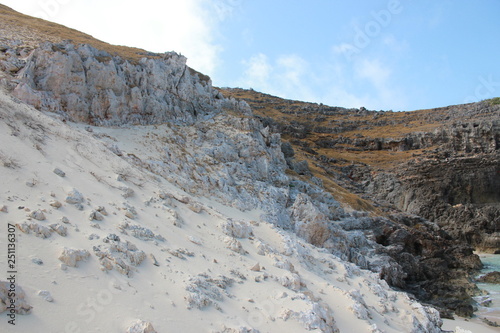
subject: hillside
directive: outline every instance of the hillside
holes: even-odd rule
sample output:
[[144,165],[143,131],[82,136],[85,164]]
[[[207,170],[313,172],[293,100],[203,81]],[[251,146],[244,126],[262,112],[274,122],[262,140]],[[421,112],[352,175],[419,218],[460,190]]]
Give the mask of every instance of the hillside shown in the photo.
[[500,251],[500,107],[495,99],[478,103],[407,112],[370,111],[363,109],[348,109],[282,99],[253,91],[238,89],[222,89],[224,95],[246,100],[260,119],[282,135],[283,139],[291,144],[297,155],[294,159],[307,161],[312,175],[325,181],[333,180],[337,186],[330,186],[332,194],[339,200],[361,210],[367,210],[378,215],[383,215],[395,209],[417,215],[437,223],[455,238],[466,241],[479,250],[494,253]]
[[[470,244],[452,237],[433,221],[405,212],[371,192],[389,176],[358,186],[363,172],[390,175],[393,160],[407,163],[405,155],[388,153],[372,165],[352,138],[365,138],[359,133],[335,136],[346,128],[355,132],[360,125],[350,119],[354,111],[283,100],[253,92],[215,89],[209,78],[187,67],[185,57],[175,53],[153,54],[136,49],[108,45],[89,36],[53,23],[25,16],[1,6],[0,63],[0,222],[6,232],[1,244],[13,244],[15,263],[4,253],[0,261],[10,279],[0,283],[0,312],[14,317],[16,325],[0,320],[1,332],[215,332],[231,333],[284,332],[439,332],[464,328],[486,332],[495,331],[473,317],[478,289],[471,277],[482,265]],[[424,131],[432,126],[410,113],[396,115],[402,125],[412,117],[411,126]],[[316,119],[322,125],[312,130],[301,111],[316,116],[317,108],[325,108],[325,119]],[[344,140],[341,152],[359,152],[357,161],[330,149],[340,143],[327,140]],[[392,137],[377,143],[374,152],[382,152],[402,137]],[[372,131],[370,120],[378,114],[359,109],[363,126]],[[384,115],[376,132],[389,130],[390,117]],[[325,141],[323,155],[318,153],[320,138]],[[435,116],[449,117],[453,112],[444,111]],[[411,128],[400,132],[406,136],[414,134]],[[372,137],[366,136],[366,145],[372,146]],[[483,113],[480,108],[468,112]]]

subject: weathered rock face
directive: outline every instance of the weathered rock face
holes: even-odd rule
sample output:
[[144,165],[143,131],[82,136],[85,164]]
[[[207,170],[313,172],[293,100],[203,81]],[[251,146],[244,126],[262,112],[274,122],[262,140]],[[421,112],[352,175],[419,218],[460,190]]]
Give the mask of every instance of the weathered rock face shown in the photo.
[[[340,185],[369,200],[375,201],[388,209],[396,209],[423,217],[437,223],[455,239],[469,244],[480,250],[490,252],[500,252],[500,105],[492,101],[445,107],[439,109],[397,113],[368,111],[364,109],[346,109],[282,100],[268,95],[232,89],[224,91],[229,95],[245,97],[266,124],[290,138],[290,142],[326,171]],[[284,152],[288,152],[288,165],[293,170],[293,152],[285,146]],[[282,114],[282,118],[270,117],[266,113],[270,108]]]
[[[402,281],[392,281],[391,284],[410,291],[419,298],[442,309],[450,309],[461,315],[468,316],[472,315],[473,309],[471,303],[467,302],[470,296],[479,291],[470,278],[469,273],[477,270],[482,267],[480,259],[474,255],[471,247],[462,245],[453,240],[436,225],[418,217],[405,214],[391,215],[391,222],[379,223],[373,230],[373,235],[377,243],[383,246],[377,250],[393,258],[401,267],[401,271],[406,273]],[[386,276],[396,267],[387,265],[381,273]],[[442,315],[449,316],[448,311],[442,311]]]
[[463,122],[440,128],[431,133],[417,133],[409,135],[399,145],[399,149],[418,149],[435,147],[433,151],[420,158],[412,159],[389,171],[370,176],[365,189],[371,195],[382,201],[387,201],[403,211],[418,215],[437,223],[454,238],[464,241],[482,251],[493,252],[500,251],[500,125],[498,120],[475,122]]
[[[34,50],[27,58],[23,67],[18,73],[19,84],[14,89],[15,96],[42,110],[60,113],[70,120],[104,125],[137,124],[150,124],[175,121],[192,124],[196,118],[217,111],[224,107],[235,109],[240,108],[245,109],[245,105],[222,99],[221,95],[211,87],[210,79],[190,69],[186,64],[186,58],[173,52],[157,55],[157,58],[144,58],[137,62],[132,62],[96,49],[88,45],[76,46],[70,43],[54,44],[46,42]],[[14,58],[7,63],[19,67],[18,59]]]
[[379,199],[390,202],[403,211],[418,215],[437,223],[455,239],[462,240],[483,251],[494,252],[500,250],[500,159],[493,154],[488,157],[480,156],[449,158],[437,158],[416,163],[407,163],[400,173],[392,174],[380,174],[374,177],[367,190]]

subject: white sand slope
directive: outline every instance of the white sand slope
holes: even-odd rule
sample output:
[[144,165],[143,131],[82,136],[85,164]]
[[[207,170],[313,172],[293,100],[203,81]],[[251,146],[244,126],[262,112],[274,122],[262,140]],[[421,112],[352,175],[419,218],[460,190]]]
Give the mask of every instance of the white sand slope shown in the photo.
[[[152,327],[158,332],[439,332],[440,319],[436,311],[421,305],[402,292],[394,291],[374,274],[360,269],[306,243],[294,235],[259,220],[260,211],[240,211],[203,197],[192,197],[164,179],[133,166],[106,147],[115,140],[124,154],[140,150],[152,154],[157,152],[139,141],[149,133],[168,130],[168,125],[116,129],[94,128],[90,133],[81,125],[67,124],[14,101],[2,91],[0,97],[0,208],[6,206],[0,213],[0,265],[3,276],[7,271],[7,224],[17,225],[16,262],[17,282],[26,294],[26,301],[33,307],[30,314],[16,316],[16,326],[10,325],[3,313],[0,322],[0,332],[153,332]],[[133,327],[140,320],[151,324]],[[81,250],[77,258],[70,250]]]

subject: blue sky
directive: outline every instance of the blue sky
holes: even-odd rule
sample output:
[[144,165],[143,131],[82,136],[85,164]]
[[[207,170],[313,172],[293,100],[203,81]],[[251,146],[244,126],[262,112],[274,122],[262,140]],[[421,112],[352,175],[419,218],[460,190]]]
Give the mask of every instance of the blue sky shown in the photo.
[[40,17],[78,29],[110,43],[141,47],[151,51],[160,52],[174,50],[187,56],[190,66],[211,76],[215,86],[249,88],[287,98],[347,107],[362,107],[378,110],[410,110],[458,104],[500,96],[500,0],[379,0],[353,1],[321,0],[186,0],[180,1],[128,0],[0,0],[0,2],[26,14]]

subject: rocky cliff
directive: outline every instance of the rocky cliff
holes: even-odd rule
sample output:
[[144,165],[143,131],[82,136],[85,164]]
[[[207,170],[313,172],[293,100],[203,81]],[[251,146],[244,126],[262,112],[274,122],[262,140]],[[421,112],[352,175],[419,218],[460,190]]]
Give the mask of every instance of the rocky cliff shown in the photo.
[[[404,182],[384,169],[375,170],[366,163],[352,163],[344,156],[330,155],[322,152],[338,146],[352,154],[366,152],[388,152],[379,165],[386,165],[391,159],[390,152],[422,152],[432,140],[445,140],[442,133],[411,137],[412,129],[407,129],[405,139],[365,138],[359,131],[354,138],[345,135],[348,130],[362,131],[363,127],[372,128],[372,122],[386,126],[394,125],[391,117],[364,110],[350,110],[307,105],[306,109],[295,103],[275,109],[297,119],[289,122],[263,115],[261,110],[269,107],[269,103],[256,103],[251,99],[241,101],[230,96],[241,97],[229,90],[222,93],[211,86],[210,79],[187,67],[183,57],[175,53],[153,54],[133,59],[85,44],[75,44],[69,41],[44,41],[38,46],[29,45],[13,37],[3,38],[0,57],[3,85],[20,100],[63,121],[102,126],[120,126],[124,128],[141,125],[163,125],[160,131],[150,131],[146,134],[134,134],[138,149],[123,153],[119,140],[110,135],[95,136],[114,153],[129,163],[177,186],[191,195],[212,199],[242,211],[256,211],[261,221],[271,223],[342,259],[374,272],[393,286],[412,292],[422,300],[434,304],[446,315],[452,310],[461,315],[471,316],[473,309],[471,296],[478,290],[470,281],[469,274],[482,265],[468,244],[458,242],[446,233],[428,216],[430,220],[389,209],[390,205],[398,207],[399,202],[391,202],[391,195],[399,198],[398,192],[407,193],[403,185],[389,189],[391,183]],[[449,136],[446,142],[476,153],[498,152],[498,145],[480,139],[487,127],[471,127],[470,140],[455,141]],[[491,190],[489,195],[468,191],[471,205],[495,204],[495,187],[485,179],[482,186]],[[452,209],[463,197],[450,191]],[[301,121],[305,111],[317,126]],[[485,163],[484,175],[489,175],[493,163]],[[413,197],[426,196],[424,183],[419,191]],[[413,204],[399,208],[409,212],[419,205]],[[462,180],[450,177],[450,189]],[[417,120],[421,127],[428,126],[413,113]],[[431,117],[447,116],[444,110]],[[376,202],[383,199],[390,204],[382,205]],[[343,119],[331,119],[331,115],[340,115]],[[311,140],[310,132],[320,133]],[[318,173],[316,168],[323,168],[326,173]],[[476,113],[482,117],[483,112],[480,108]],[[373,199],[374,192],[382,198]],[[114,135],[119,138],[119,127]],[[476,184],[471,175],[470,184]],[[289,142],[282,142],[281,135]]]
[[494,253],[500,251],[500,173],[498,167],[500,152],[500,105],[494,100],[429,110],[409,112],[377,112],[364,109],[346,109],[279,99],[269,95],[235,89],[226,89],[225,94],[246,100],[264,122],[282,134],[311,166],[318,167],[317,173],[329,175],[346,189],[370,201],[382,210],[389,212],[393,209],[420,216],[441,226],[452,238],[472,245],[478,250]]

